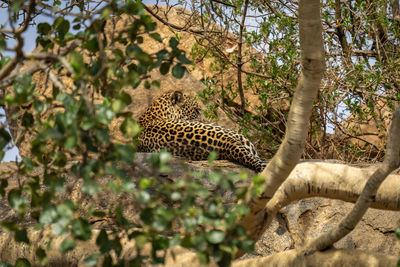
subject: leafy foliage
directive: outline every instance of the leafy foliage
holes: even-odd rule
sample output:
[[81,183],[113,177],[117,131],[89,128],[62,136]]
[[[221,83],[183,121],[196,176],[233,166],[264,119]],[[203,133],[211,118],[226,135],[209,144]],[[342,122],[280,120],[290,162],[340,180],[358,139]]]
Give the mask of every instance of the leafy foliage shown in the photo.
[[[393,111],[393,103],[399,101],[399,83],[393,78],[399,75],[399,33],[398,21],[391,18],[393,10],[391,4],[386,1],[343,1],[322,1],[322,19],[325,30],[324,35],[327,66],[326,74],[310,122],[309,136],[304,157],[309,158],[335,158],[345,161],[376,161],[384,156],[384,142],[374,141],[385,137],[388,129],[388,121],[386,113]],[[285,130],[288,107],[294,92],[300,67],[299,63],[298,22],[297,17],[298,1],[291,1],[264,3],[249,1],[245,25],[241,33],[241,24],[244,8],[244,1],[231,1],[208,8],[208,1],[201,1],[196,5],[189,1],[183,1],[187,6],[203,14],[196,25],[204,25],[202,30],[213,32],[197,40],[197,44],[191,49],[194,60],[199,61],[211,57],[214,61],[210,66],[211,77],[205,80],[206,88],[202,95],[204,102],[209,108],[208,115],[213,119],[217,115],[215,107],[221,107],[230,117],[241,125],[241,131],[256,143],[265,156],[270,157],[274,155],[281,142]],[[244,111],[240,105],[240,87],[252,103],[246,103]],[[239,57],[244,64],[241,68],[242,81],[240,86],[237,70]],[[244,44],[242,51],[238,49],[241,40]],[[242,33],[243,40],[234,39]],[[202,21],[210,22],[205,25]]]
[[[237,223],[248,211],[244,205],[227,205],[219,194],[212,194],[201,180],[210,179],[218,192],[231,191],[233,201],[239,201],[258,190],[235,186],[248,178],[246,174],[228,174],[217,171],[206,173],[189,172],[176,181],[165,181],[156,175],[160,172],[172,172],[169,163],[171,155],[165,152],[155,153],[151,156],[152,172],[143,171],[143,177],[131,177],[128,173],[131,166],[135,166],[137,139],[141,129],[126,108],[131,102],[131,96],[124,90],[129,87],[137,87],[143,82],[146,88],[161,86],[158,81],[148,81],[148,73],[155,68],[165,75],[170,72],[177,78],[182,78],[186,71],[186,65],[191,63],[175,37],[169,40],[168,46],[153,54],[146,53],[141,47],[146,37],[158,42],[162,41],[155,24],[144,10],[141,2],[128,0],[123,2],[107,1],[97,8],[94,14],[87,16],[80,12],[63,16],[55,10],[62,7],[62,2],[54,1],[54,8],[47,10],[55,19],[51,22],[41,22],[36,25],[38,35],[37,42],[42,48],[41,54],[33,54],[32,59],[49,67],[58,74],[67,74],[72,83],[68,88],[58,78],[51,78],[52,87],[49,93],[38,95],[31,73],[22,72],[12,76],[12,88],[5,90],[5,97],[0,99],[0,105],[9,109],[22,110],[21,126],[31,141],[30,157],[25,157],[17,163],[19,182],[17,188],[9,188],[6,178],[1,180],[0,191],[19,218],[30,217],[36,224],[35,229],[52,226],[52,238],[63,237],[61,244],[57,249],[64,254],[75,249],[79,242],[89,242],[94,238],[99,252],[87,257],[83,262],[87,265],[116,265],[164,262],[165,249],[178,245],[196,250],[201,261],[206,264],[211,259],[221,265],[227,266],[238,251],[250,252],[254,243],[247,237],[244,228]],[[111,203],[106,207],[100,207],[95,204],[85,205],[84,199],[92,199],[107,193],[109,197],[127,194],[133,198],[139,219],[135,221],[127,217],[122,203]],[[2,229],[14,234],[15,241],[30,244],[27,227],[14,220],[2,222]],[[114,36],[108,36],[107,23],[120,19],[129,14],[129,25],[121,32],[113,32]],[[122,238],[135,242],[137,255],[127,259],[122,256]],[[128,142],[118,142],[111,137],[109,125],[117,119],[121,120],[120,131]],[[91,221],[93,217],[103,219],[109,218],[114,223],[111,229],[96,230]],[[38,247],[35,252],[40,264],[48,263],[47,247]],[[14,1],[9,11],[14,23],[18,22],[20,1]],[[0,147],[4,148],[12,139],[6,130],[0,129]],[[32,2],[29,19],[43,12],[42,6],[37,6]],[[86,10],[82,1],[71,2],[71,9]],[[71,183],[79,196],[71,199],[64,197],[71,193]],[[29,266],[27,259],[18,259],[14,266]],[[151,244],[151,254],[142,253],[147,244]],[[8,63],[2,59],[2,68]],[[213,153],[210,163],[216,158]],[[103,177],[108,177],[105,184]],[[111,255],[117,256],[113,261]]]

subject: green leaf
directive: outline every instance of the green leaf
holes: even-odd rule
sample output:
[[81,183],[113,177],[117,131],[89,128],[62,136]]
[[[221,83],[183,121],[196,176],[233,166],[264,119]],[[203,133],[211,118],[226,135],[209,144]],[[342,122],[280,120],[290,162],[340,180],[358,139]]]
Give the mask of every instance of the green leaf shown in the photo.
[[131,96],[127,93],[123,91],[121,91],[117,96],[116,98],[120,100],[126,105],[130,105],[132,101]]
[[76,208],[74,204],[71,200],[64,200],[62,203],[57,206],[57,211],[59,215],[63,217],[72,218],[73,215]]
[[84,117],[80,125],[81,129],[84,129],[82,130],[86,131],[92,128],[95,124],[95,122],[89,118],[88,117]]
[[153,179],[143,178],[140,181],[140,187],[141,189],[145,189],[152,185],[154,182],[154,180]]
[[70,26],[70,25],[69,21],[63,18],[64,17],[59,17],[55,20],[54,25],[54,26],[58,35],[60,39],[64,39],[64,37],[69,30]]
[[56,157],[55,157],[53,162],[54,166],[60,167],[64,167],[65,166],[67,162],[67,158],[66,154],[60,152],[56,154]]
[[199,258],[200,263],[204,265],[208,265],[209,263],[209,256],[207,252],[197,252],[198,260]]
[[37,100],[36,99],[33,103],[34,110],[39,113],[44,112],[47,108],[46,103],[42,101]]
[[121,132],[126,136],[126,137],[131,138],[135,137],[139,135],[141,131],[141,128],[138,123],[131,118],[132,117],[127,117],[123,122],[120,127]]
[[211,231],[206,233],[206,239],[212,244],[218,244],[222,242],[225,239],[226,233],[220,230],[211,230]]
[[1,197],[4,197],[6,193],[5,189],[8,187],[8,180],[6,179],[1,179],[0,186],[0,193]]
[[128,58],[133,58],[137,56],[141,51],[142,53],[142,49],[138,46],[133,44],[130,44],[126,47],[125,52],[126,56],[130,57]]
[[72,26],[74,27],[71,27],[75,30],[79,30],[81,28],[81,24],[79,23],[76,24]]
[[3,56],[1,57],[0,58],[0,68],[4,67],[11,59],[11,57],[7,56]]
[[135,246],[139,249],[143,249],[147,242],[147,238],[146,235],[139,235],[135,237]]
[[31,265],[30,263],[27,259],[23,258],[18,258],[15,263],[15,267],[30,267]]
[[397,236],[398,239],[400,239],[400,227],[396,229],[395,232]]
[[186,57],[185,53],[183,53],[179,55],[178,54],[177,59],[183,64],[191,64],[192,62]]
[[40,216],[39,222],[46,225],[50,225],[58,216],[58,214],[56,208],[52,205],[45,207],[43,211]]
[[50,32],[52,27],[48,23],[44,22],[43,23],[39,23],[37,27],[37,32],[42,35],[46,35]]
[[103,255],[112,249],[112,242],[110,241],[106,232],[104,229],[102,229],[96,239],[96,244],[100,249],[100,251]]
[[169,71],[169,69],[171,64],[168,62],[163,62],[160,67],[160,72],[162,75],[166,75]]
[[177,64],[173,67],[172,72],[173,76],[179,79],[183,77],[186,70],[186,68],[179,63]]
[[7,44],[3,36],[0,36],[0,50],[3,50],[7,48]]
[[153,80],[151,84],[154,88],[159,89],[160,87],[160,82],[157,80]]
[[150,89],[151,85],[149,81],[147,80],[146,79],[144,85],[145,89]]
[[114,56],[116,61],[120,61],[125,58],[122,50],[117,48],[118,49],[114,49],[113,52]]
[[117,206],[117,208],[115,210],[116,215],[115,218],[117,223],[121,226],[126,227],[130,226],[130,224],[128,220],[123,216],[122,208],[121,206]]
[[162,39],[159,33],[150,33],[150,35],[149,33],[150,37],[157,41],[161,43],[162,41]]
[[118,159],[121,161],[123,161],[127,163],[133,163],[133,161],[135,158],[135,153],[133,149],[129,146],[125,145],[118,145],[117,148],[116,153],[117,151]]
[[175,37],[171,37],[169,41],[169,45],[172,49],[174,51],[176,50],[179,43],[178,42],[176,38]]
[[208,159],[208,163],[211,164],[217,159],[218,155],[219,154],[215,151],[213,151],[209,154]]
[[206,239],[203,234],[198,232],[193,236],[191,238],[191,242],[194,247],[196,250],[197,251],[206,251],[208,246],[207,240]]
[[41,265],[45,265],[47,262],[47,256],[45,250],[41,249],[43,248],[40,248],[40,247],[36,249],[36,253],[35,253],[38,258]]
[[64,147],[69,150],[73,149],[76,146],[77,142],[77,137],[75,136],[71,136],[67,137],[67,138],[64,143]]
[[70,218],[66,217],[62,216],[64,217],[59,218],[56,222],[53,227],[53,233],[58,236],[66,234],[68,232],[69,226],[71,221]]
[[96,116],[97,120],[103,124],[108,125],[114,117],[114,113],[111,108],[109,108],[105,106],[100,106],[98,110],[97,111]]
[[15,231],[14,238],[16,242],[20,242],[28,244],[30,244],[26,229],[21,229],[23,230],[19,230]]
[[69,61],[71,65],[71,66],[74,70],[76,73],[80,73],[84,65],[83,57],[80,53],[76,51],[73,51],[69,53],[70,59],[69,57]]
[[95,180],[89,179],[84,179],[83,185],[82,187],[82,191],[87,194],[92,195],[99,193],[101,190],[100,186]]
[[7,130],[3,128],[0,128],[0,150],[1,150],[11,141],[11,137]]
[[250,239],[246,239],[241,242],[241,244],[240,248],[246,253],[252,253],[254,250],[254,241]]
[[11,207],[18,212],[19,215],[22,215],[28,208],[28,200],[24,197],[22,197],[22,193],[21,190],[17,189],[12,189],[8,194],[8,201]]
[[3,230],[9,232],[17,231],[18,229],[17,222],[15,221],[3,221],[1,224]]
[[158,52],[156,54],[158,61],[166,60],[169,59],[170,55],[170,54],[167,50],[163,49],[164,50],[161,50]]
[[93,266],[97,265],[98,260],[100,256],[100,254],[98,253],[94,254],[93,254],[84,259],[83,263],[88,266]]
[[136,58],[141,64],[145,66],[149,66],[153,64],[153,58],[148,54],[144,52],[139,52],[136,56]]
[[92,235],[90,224],[85,220],[81,218],[80,218],[73,220],[71,223],[71,230],[74,237],[81,240],[86,241],[90,239]]
[[116,100],[112,101],[111,107],[113,112],[118,113],[122,111],[126,106],[127,105],[120,100],[118,99],[114,99]]
[[99,51],[99,47],[97,38],[95,37],[91,39],[83,43],[82,42],[82,47],[87,49],[87,50],[91,52],[95,52]]
[[62,242],[59,248],[59,251],[63,254],[67,253],[69,251],[73,250],[76,246],[76,245],[75,241],[69,238],[65,238]]
[[140,213],[140,217],[143,222],[148,225],[151,225],[153,223],[154,219],[153,209],[151,208],[144,208]]

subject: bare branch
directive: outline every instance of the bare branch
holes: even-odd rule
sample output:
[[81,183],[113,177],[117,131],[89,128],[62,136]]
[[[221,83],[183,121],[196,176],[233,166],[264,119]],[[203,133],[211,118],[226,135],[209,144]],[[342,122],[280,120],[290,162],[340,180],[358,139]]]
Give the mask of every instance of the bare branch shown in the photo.
[[215,2],[221,4],[231,7],[236,8],[236,5],[230,4],[231,3],[226,3],[220,0],[211,0],[211,2]]
[[[166,21],[161,17],[152,11],[148,6],[144,5],[143,4],[144,9],[159,21],[165,25],[172,28],[176,30],[189,32],[202,35],[205,33],[205,30],[195,30],[191,29],[188,27],[183,27],[170,23]],[[221,33],[218,31],[206,31],[209,33],[211,32],[216,33]]]
[[348,56],[349,48],[347,43],[345,33],[342,24],[343,20],[341,16],[341,5],[340,0],[335,0],[335,9],[336,27],[336,33],[339,39],[340,43],[342,47],[343,53],[345,56],[346,57]]
[[242,55],[243,35],[244,27],[249,1],[250,0],[245,0],[243,13],[242,16],[241,22],[239,26],[240,28],[238,44],[237,73],[238,82],[237,80],[238,85],[238,89],[241,101],[241,107],[242,111],[244,111],[246,102],[244,95],[243,89],[242,78],[242,68],[243,64],[242,59]]

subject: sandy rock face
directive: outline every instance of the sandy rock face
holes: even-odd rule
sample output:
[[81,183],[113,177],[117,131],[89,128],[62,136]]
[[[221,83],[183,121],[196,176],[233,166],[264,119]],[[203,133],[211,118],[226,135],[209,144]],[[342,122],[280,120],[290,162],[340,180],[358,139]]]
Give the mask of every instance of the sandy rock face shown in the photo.
[[[303,246],[306,241],[330,229],[339,223],[342,218],[349,212],[353,205],[342,201],[318,198],[300,200],[283,208],[263,235],[256,245],[255,255],[243,255],[242,260],[261,256],[266,256]],[[400,218],[400,212],[369,209],[354,231],[333,246],[339,249],[355,249],[369,253],[378,253],[390,256],[396,256],[400,250],[400,244],[395,235],[394,231],[398,226],[398,222]],[[81,202],[83,208],[93,205],[98,209],[108,211],[117,203],[123,203],[124,217],[138,223],[138,212],[133,196],[125,193],[120,195],[110,194],[106,192],[93,196],[82,196],[80,189],[81,183],[72,183],[77,179],[72,174],[66,174],[67,183],[64,188],[69,188],[65,194],[65,198]],[[25,256],[31,261],[38,262],[34,252],[25,245],[14,242],[10,234],[3,232],[0,237],[0,261],[7,261],[13,263],[19,257]],[[85,257],[97,251],[94,243],[96,238],[93,236],[92,245],[81,244],[72,252],[62,257],[55,246],[48,255],[56,265],[62,263],[68,265],[81,263]],[[206,161],[188,162],[186,168],[181,159],[174,158],[171,163],[172,172],[161,174],[157,179],[177,180],[187,171],[187,167],[193,171],[207,172],[211,169]],[[126,167],[133,180],[140,178],[144,169],[150,169],[149,153],[138,153],[134,165]],[[0,220],[17,219],[17,214],[9,207],[6,197],[0,200]],[[226,171],[239,172],[245,170],[250,176],[255,173],[232,163],[225,161],[216,161],[213,165]],[[34,246],[46,244],[47,234],[51,234],[51,229],[46,229],[43,235],[30,229],[29,235]],[[226,203],[231,203],[231,197],[229,192],[219,192],[211,182],[204,180],[204,185],[215,194],[220,194]],[[96,228],[110,227],[113,222],[108,220],[101,220],[94,218],[88,218]],[[1,163],[0,172],[5,173],[10,173],[15,170],[15,163]],[[11,175],[8,180],[9,184],[7,191],[18,186],[18,175]],[[127,257],[134,255],[134,246],[127,241],[127,246],[123,255]],[[26,216],[22,224],[33,227],[37,222]],[[182,252],[182,261],[192,261],[195,255]],[[112,178],[106,175],[98,181],[105,184]],[[64,237],[57,237],[53,244],[60,244]],[[39,175],[44,170],[36,169],[35,173]],[[167,262],[171,261],[172,267],[174,262],[170,258]]]
[[[166,75],[160,74],[159,70],[155,69],[149,73],[149,80],[157,80],[161,83],[159,89],[152,88],[147,90],[142,83],[138,88],[127,88],[123,89],[132,97],[132,102],[125,110],[133,113],[133,119],[137,119],[146,109],[155,97],[169,91],[178,90],[194,97],[204,89],[204,84],[200,81],[206,76],[212,76],[212,72],[209,69],[212,59],[206,59],[194,66],[187,66],[189,72],[185,74],[183,78],[179,79],[172,76],[171,71]],[[32,105],[27,105],[24,107],[15,108],[11,107],[5,107],[8,122],[14,138],[24,136],[24,139],[18,138],[17,145],[21,156],[30,156],[30,142],[34,137],[31,133],[23,132],[21,124],[21,120],[23,115],[26,110],[32,111]],[[176,37],[176,33],[172,31],[169,27],[155,20],[163,42],[160,43],[145,35],[141,48],[148,53],[155,53],[164,48],[167,48],[170,38]],[[49,78],[49,74],[44,72],[38,72],[33,75],[32,83],[36,85],[35,91],[44,101],[46,96],[51,96],[53,91],[53,84]],[[105,27],[105,33],[108,39],[122,31],[131,23],[132,18],[124,15],[120,17],[116,17],[108,21]],[[180,39],[178,47],[186,52],[186,56],[190,59],[190,52],[192,47],[196,42],[195,38],[191,33],[179,32]],[[219,119],[218,124],[233,129],[237,129],[237,127],[225,114],[219,107],[218,109]],[[115,119],[110,125],[111,134],[114,139],[120,141],[124,140],[120,132],[119,128],[121,120]],[[184,21],[179,18],[185,10],[178,8],[170,10],[168,18],[178,25]],[[71,78],[63,73],[58,73],[54,72],[60,80],[65,85],[67,92],[74,86]],[[94,94],[94,103],[102,103],[102,96],[95,92]],[[21,72],[36,63],[35,61],[29,61],[21,68]],[[55,110],[49,110],[41,116],[45,118]],[[41,48],[37,48],[34,52],[40,52]],[[88,56],[84,55],[84,59],[88,60]],[[53,52],[57,51],[57,46]],[[7,89],[12,92],[12,88]],[[125,47],[119,47],[121,50]]]

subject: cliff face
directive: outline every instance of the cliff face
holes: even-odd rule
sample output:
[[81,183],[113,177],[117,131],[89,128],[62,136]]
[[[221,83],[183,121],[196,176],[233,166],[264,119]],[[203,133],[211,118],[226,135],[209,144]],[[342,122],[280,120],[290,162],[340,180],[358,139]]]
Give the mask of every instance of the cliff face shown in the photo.
[[[270,255],[280,252],[302,247],[306,241],[315,237],[338,224],[351,209],[353,204],[341,202],[343,201],[318,198],[304,199],[283,208],[263,235],[256,245],[255,254],[251,255],[245,254],[241,259],[246,259]],[[400,219],[400,212],[370,209],[352,232],[333,246],[338,249],[356,249],[361,252],[384,254],[390,256],[396,256],[400,250],[400,243],[397,239],[394,232]],[[95,229],[108,229],[113,227],[114,221],[105,217],[85,217],[85,210],[91,206],[98,210],[107,213],[117,205],[123,205],[123,215],[132,222],[140,224],[138,209],[135,203],[135,196],[126,193],[116,194],[106,191],[92,196],[88,195],[83,195],[81,189],[82,181],[76,182],[76,178],[72,173],[67,173],[63,176],[66,180],[64,198],[80,202],[79,214],[88,220]],[[52,242],[52,249],[47,253],[50,266],[65,266],[80,265],[88,255],[98,252],[95,242],[98,230],[94,230],[94,235],[89,243],[79,243],[74,250],[63,256],[57,249],[65,237],[56,237]],[[3,231],[0,235],[0,261],[14,262],[18,257],[25,257],[33,263],[38,261],[34,250],[23,244],[14,242],[12,235]],[[186,171],[210,172],[210,167],[206,161],[186,162],[184,166],[181,159],[174,158],[170,163],[171,172],[158,174],[157,179],[168,181],[180,180]],[[146,171],[152,171],[148,153],[137,153],[135,165],[123,166],[134,182],[138,182]],[[32,245],[45,247],[52,232],[50,228],[43,231],[35,231],[30,226],[34,226],[38,222],[26,215],[20,222],[31,229],[28,232]],[[0,221],[15,220],[19,217],[9,206],[6,198],[1,198],[0,203]],[[235,164],[225,161],[215,161],[213,166],[222,169],[227,172],[235,172],[246,171],[251,177],[254,173]],[[203,185],[214,194],[220,195],[225,203],[232,204],[232,200],[230,192],[220,190],[210,181],[202,180]],[[133,242],[123,239],[124,248],[122,255],[128,259],[136,253]],[[9,184],[7,191],[17,187],[19,182],[25,178],[17,175],[10,175],[8,179]],[[1,163],[0,172],[4,175],[14,172],[17,167],[12,163]],[[196,262],[196,254],[177,251],[187,256],[177,258],[183,262],[187,260]],[[98,179],[99,183],[105,185],[113,179],[109,176],[105,176]],[[172,266],[176,266],[175,258],[170,258],[166,260]],[[44,170],[38,167],[33,173],[40,175]],[[246,183],[237,186],[247,186]]]

